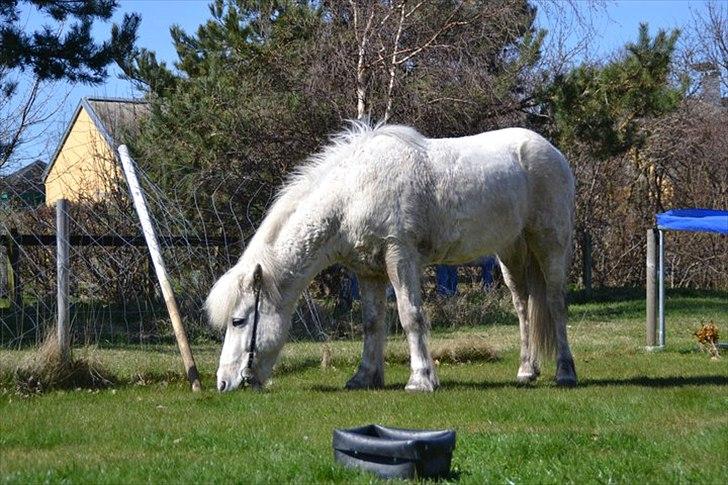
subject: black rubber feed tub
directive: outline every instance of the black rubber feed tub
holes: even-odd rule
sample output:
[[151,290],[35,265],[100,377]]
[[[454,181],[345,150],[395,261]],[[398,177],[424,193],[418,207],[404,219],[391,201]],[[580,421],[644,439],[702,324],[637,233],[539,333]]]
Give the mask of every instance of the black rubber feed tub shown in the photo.
[[378,425],[370,425],[357,428],[341,430],[335,429],[333,433],[333,445],[335,461],[347,467],[370,471],[383,478],[433,478],[449,476],[452,453],[455,447],[456,435],[454,430],[413,430],[389,428]]

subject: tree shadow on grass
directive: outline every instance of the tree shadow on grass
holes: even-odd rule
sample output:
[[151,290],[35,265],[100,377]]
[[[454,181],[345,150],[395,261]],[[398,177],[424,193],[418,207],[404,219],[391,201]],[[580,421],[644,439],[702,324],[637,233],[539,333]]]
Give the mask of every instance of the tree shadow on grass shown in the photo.
[[685,387],[683,386],[728,386],[728,376],[712,375],[704,375],[702,376],[673,376],[659,377],[637,376],[621,379],[617,378],[605,379],[585,379],[580,385],[580,387],[596,387],[619,386],[636,386],[656,388]]

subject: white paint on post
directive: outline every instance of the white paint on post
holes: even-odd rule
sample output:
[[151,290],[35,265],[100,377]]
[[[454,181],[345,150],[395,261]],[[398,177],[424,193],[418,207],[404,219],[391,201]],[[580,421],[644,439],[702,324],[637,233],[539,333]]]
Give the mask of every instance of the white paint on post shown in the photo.
[[56,229],[57,263],[57,339],[62,358],[63,360],[67,360],[70,355],[70,297],[69,293],[70,273],[70,249],[69,226],[68,203],[67,199],[61,199],[56,202]]
[[201,387],[198,373],[178,307],[163,260],[159,243],[148,212],[146,201],[138,181],[133,162],[125,145],[121,145],[118,149],[123,169],[134,205],[142,227],[143,232],[155,271],[165,301],[188,378],[194,391],[199,391]]

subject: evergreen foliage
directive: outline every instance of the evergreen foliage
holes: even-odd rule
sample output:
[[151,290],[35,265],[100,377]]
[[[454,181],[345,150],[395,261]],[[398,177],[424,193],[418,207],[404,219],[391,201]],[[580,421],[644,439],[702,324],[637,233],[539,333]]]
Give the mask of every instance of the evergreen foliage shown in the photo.
[[672,60],[679,34],[677,29],[670,33],[660,30],[654,38],[650,36],[647,24],[640,24],[638,42],[627,44],[622,55],[604,65],[584,64],[557,78],[547,90],[546,101],[551,114],[551,131],[559,146],[572,147],[580,143],[586,143],[591,155],[601,159],[617,155],[643,143],[646,135],[642,129],[644,119],[662,115],[676,109],[683,98],[685,86],[673,86],[669,78]]
[[[98,44],[92,39],[91,30],[94,21],[108,21],[118,5],[116,0],[0,0],[0,20],[2,24],[0,31],[0,77],[10,69],[29,70],[41,80],[65,80],[95,84],[104,80],[107,76],[106,67],[116,59],[122,57],[133,46],[140,17],[134,14],[125,15],[121,25],[113,25],[110,39]],[[47,24],[35,32],[27,32],[20,21],[20,3],[26,4],[49,16],[55,22],[69,24],[63,33]],[[13,86],[5,82],[3,86],[4,95],[9,96],[15,91]]]

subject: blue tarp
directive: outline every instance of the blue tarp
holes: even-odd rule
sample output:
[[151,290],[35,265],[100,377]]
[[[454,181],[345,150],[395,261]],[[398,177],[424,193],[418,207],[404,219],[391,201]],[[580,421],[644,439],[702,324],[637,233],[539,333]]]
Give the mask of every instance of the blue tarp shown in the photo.
[[656,215],[658,229],[667,230],[673,230],[699,232],[713,232],[723,234],[728,234],[728,211],[708,209],[674,209]]
[[438,294],[445,296],[454,296],[457,292],[458,275],[457,274],[457,266],[445,265],[436,265],[436,289]]
[[[439,295],[448,296],[454,296],[457,292],[458,277],[457,266],[443,265],[436,265],[436,290]],[[481,271],[483,288],[489,290],[493,288],[494,284],[493,275],[493,271],[496,265],[497,261],[494,256],[488,256],[481,259],[479,264]]]

